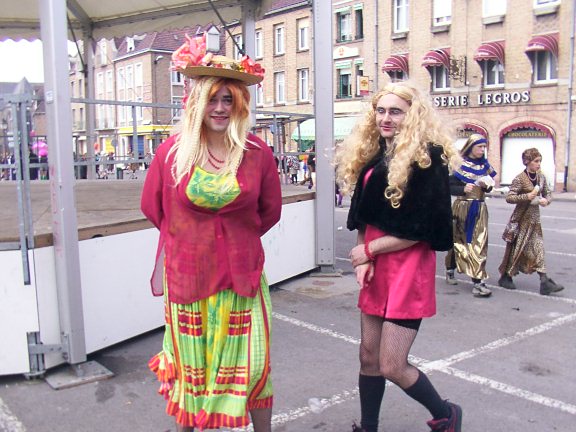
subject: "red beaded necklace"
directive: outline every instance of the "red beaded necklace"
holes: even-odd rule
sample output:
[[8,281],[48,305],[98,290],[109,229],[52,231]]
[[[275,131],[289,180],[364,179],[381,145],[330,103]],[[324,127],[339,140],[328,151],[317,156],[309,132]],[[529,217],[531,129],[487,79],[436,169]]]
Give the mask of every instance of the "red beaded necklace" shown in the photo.
[[215,157],[212,153],[208,147],[207,146],[207,151],[209,156],[207,160],[210,165],[217,170],[220,170],[225,162],[225,160],[221,160]]

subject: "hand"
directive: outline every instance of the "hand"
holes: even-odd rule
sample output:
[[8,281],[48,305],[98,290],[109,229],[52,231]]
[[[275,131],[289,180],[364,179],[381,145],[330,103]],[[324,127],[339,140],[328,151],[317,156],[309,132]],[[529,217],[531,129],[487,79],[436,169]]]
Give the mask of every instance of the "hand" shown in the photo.
[[372,263],[368,262],[368,263],[358,265],[354,269],[356,277],[356,280],[361,289],[365,284],[371,281],[374,273],[374,267]]
[[527,198],[528,197],[530,201],[534,199],[537,195],[538,194],[538,190],[537,189],[533,189],[532,191],[527,194]]
[[539,203],[540,206],[545,207],[549,205],[551,203],[545,198],[540,198]]
[[469,193],[473,191],[474,187],[474,185],[470,183],[469,183],[465,185],[464,190],[465,193]]
[[368,263],[369,259],[366,255],[364,247],[364,244],[360,244],[352,248],[352,249],[349,254],[349,257],[354,268],[362,264]]

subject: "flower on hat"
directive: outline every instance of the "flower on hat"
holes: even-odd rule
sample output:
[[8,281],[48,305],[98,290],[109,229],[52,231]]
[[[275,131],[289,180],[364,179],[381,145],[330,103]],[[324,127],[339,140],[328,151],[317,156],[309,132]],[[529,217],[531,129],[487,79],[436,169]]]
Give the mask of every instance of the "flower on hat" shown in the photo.
[[265,69],[259,63],[255,63],[252,59],[245,55],[239,61],[226,57],[214,54],[206,51],[206,34],[201,36],[191,37],[185,34],[186,40],[172,55],[172,70],[184,72],[187,68],[201,66],[228,69],[257,76],[264,78]]

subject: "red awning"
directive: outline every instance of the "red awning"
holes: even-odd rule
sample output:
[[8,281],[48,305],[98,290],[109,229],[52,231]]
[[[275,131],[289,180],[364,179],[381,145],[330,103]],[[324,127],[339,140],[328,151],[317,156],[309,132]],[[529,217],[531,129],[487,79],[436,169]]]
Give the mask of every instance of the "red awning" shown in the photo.
[[545,133],[555,142],[555,135],[554,130],[550,127],[541,123],[532,121],[524,121],[522,122],[516,123],[512,125],[507,126],[500,131],[500,140],[508,133],[515,130],[520,129],[535,129]]
[[397,71],[401,71],[408,75],[409,69],[408,58],[408,54],[394,54],[386,59],[382,67],[383,72]]
[[504,48],[504,41],[497,41],[495,42],[486,42],[479,46],[474,57],[474,61],[496,60],[502,64],[504,64],[504,57],[505,53]]
[[550,51],[557,59],[559,50],[558,45],[558,33],[549,34],[534,36],[529,42],[524,52],[543,51]]
[[464,126],[464,130],[470,130],[485,137],[486,138],[488,137],[488,133],[486,129],[483,127],[475,124],[469,123],[465,123]]
[[422,66],[427,67],[443,66],[448,69],[450,69],[450,48],[444,48],[446,49],[441,49],[430,51],[424,56],[422,62]]

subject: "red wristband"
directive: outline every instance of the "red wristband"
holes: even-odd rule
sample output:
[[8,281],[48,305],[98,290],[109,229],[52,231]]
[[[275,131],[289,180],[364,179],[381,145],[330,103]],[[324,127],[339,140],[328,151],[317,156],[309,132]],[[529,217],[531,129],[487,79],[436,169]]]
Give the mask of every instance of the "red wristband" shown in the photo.
[[364,250],[365,254],[368,259],[369,262],[373,262],[375,259],[374,255],[369,251],[369,243],[365,243],[364,246]]

